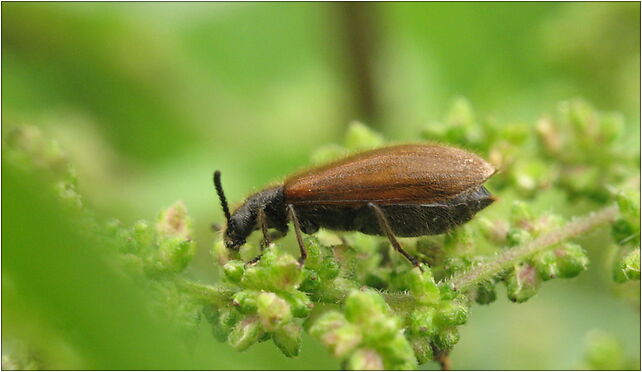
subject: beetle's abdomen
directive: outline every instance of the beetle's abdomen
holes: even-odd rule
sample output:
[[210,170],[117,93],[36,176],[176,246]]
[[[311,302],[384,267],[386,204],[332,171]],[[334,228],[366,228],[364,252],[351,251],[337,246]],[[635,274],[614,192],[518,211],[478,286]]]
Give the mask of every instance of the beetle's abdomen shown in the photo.
[[[469,221],[477,213],[492,203],[494,198],[485,187],[481,186],[442,203],[420,204],[380,205],[395,235],[401,237],[412,237],[426,235],[440,234]],[[358,206],[322,205],[297,205],[295,209],[299,217],[306,226],[317,226],[333,230],[356,231],[371,235],[386,235],[380,229],[376,216],[370,207],[365,202]],[[314,232],[314,228],[310,228],[309,232]]]
[[[495,199],[484,186],[442,204],[412,205],[390,205],[381,207],[388,220],[395,235],[401,237],[411,237],[440,234],[448,231],[471,220],[475,214],[490,205]],[[360,232],[371,235],[385,235],[380,229],[375,216],[370,210],[363,210],[355,222],[359,227]]]

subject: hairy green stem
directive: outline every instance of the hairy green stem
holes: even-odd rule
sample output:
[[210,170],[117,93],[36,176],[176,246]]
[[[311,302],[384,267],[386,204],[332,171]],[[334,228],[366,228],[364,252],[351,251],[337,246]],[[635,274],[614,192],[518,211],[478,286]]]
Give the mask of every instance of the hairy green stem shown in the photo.
[[487,263],[480,265],[460,274],[457,274],[450,278],[447,282],[453,289],[458,291],[468,289],[485,279],[489,278],[508,268],[512,265],[545,248],[586,232],[602,224],[613,221],[618,216],[618,210],[617,206],[613,205],[586,216],[577,219],[560,228],[543,235],[527,243],[503,252]]
[[219,284],[214,286],[202,284],[181,278],[177,278],[177,284],[191,294],[196,298],[201,301],[208,304],[224,305],[230,301],[234,293],[238,292],[238,288]]

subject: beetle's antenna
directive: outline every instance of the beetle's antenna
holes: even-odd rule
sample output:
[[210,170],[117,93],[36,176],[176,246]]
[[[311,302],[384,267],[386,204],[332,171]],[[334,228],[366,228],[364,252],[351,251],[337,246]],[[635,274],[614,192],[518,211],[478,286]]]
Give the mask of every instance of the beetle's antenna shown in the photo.
[[227,201],[222,187],[221,180],[221,172],[218,170],[214,172],[213,180],[216,190],[224,213],[228,224],[228,227],[231,222],[231,216],[229,210]]

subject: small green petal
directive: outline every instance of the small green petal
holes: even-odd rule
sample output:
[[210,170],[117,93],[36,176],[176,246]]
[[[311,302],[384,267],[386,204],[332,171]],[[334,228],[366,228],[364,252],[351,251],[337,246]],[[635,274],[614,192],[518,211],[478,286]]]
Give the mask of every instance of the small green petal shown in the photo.
[[437,329],[434,318],[436,312],[434,308],[426,307],[422,307],[413,311],[412,311],[409,317],[409,331],[413,334],[424,336],[428,336],[436,334]]
[[261,292],[254,290],[244,290],[237,293],[233,296],[233,304],[241,314],[252,314],[256,313],[257,309],[257,299]]
[[457,327],[451,327],[443,329],[440,333],[436,334],[438,335],[434,338],[434,343],[440,350],[445,351],[451,350],[454,345],[459,341],[459,333]]
[[408,338],[413,350],[419,366],[433,359],[433,352],[431,344],[431,339],[427,337],[423,336],[412,336]]
[[465,324],[467,319],[468,313],[468,307],[461,303],[454,301],[446,301],[441,305],[437,314],[437,319],[440,324],[447,326],[452,326]]
[[262,326],[265,330],[270,332],[274,331],[292,320],[292,315],[289,304],[283,299],[274,293],[264,292],[259,294],[256,300],[257,312],[260,318]]
[[549,249],[534,256],[532,262],[537,271],[540,278],[545,281],[555,278],[559,275],[558,259],[554,251]]
[[162,239],[159,248],[159,257],[161,265],[167,270],[175,272],[179,272],[184,270],[190,262],[195,252],[196,246],[194,242],[190,240],[185,240],[183,237],[177,236]]
[[229,335],[228,340],[231,346],[238,351],[244,351],[259,340],[263,335],[263,331],[261,327],[261,322],[257,316],[253,316],[244,319],[235,326]]
[[589,261],[584,250],[580,245],[571,243],[565,243],[559,248],[554,249],[554,253],[557,258],[557,264],[559,268],[559,276],[563,278],[571,278],[576,276],[587,268]]
[[237,260],[233,260],[226,263],[223,268],[226,277],[231,283],[239,284],[245,271],[245,265],[243,261]]
[[349,124],[345,139],[345,146],[351,151],[371,149],[378,147],[384,144],[384,140],[382,136],[362,123],[357,121],[354,121]]
[[346,368],[350,370],[383,370],[384,366],[383,361],[381,357],[377,352],[378,351],[368,348],[364,348],[358,350],[353,353],[351,357],[347,360]]
[[273,340],[276,345],[283,353],[286,357],[294,357],[299,354],[301,347],[302,327],[294,322],[290,322],[274,332],[272,336]]
[[514,269],[511,272],[506,280],[507,292],[508,297],[511,301],[520,303],[526,301],[536,294],[539,289],[541,284],[541,280],[537,274],[537,270],[529,264],[524,264],[522,265],[516,265]]

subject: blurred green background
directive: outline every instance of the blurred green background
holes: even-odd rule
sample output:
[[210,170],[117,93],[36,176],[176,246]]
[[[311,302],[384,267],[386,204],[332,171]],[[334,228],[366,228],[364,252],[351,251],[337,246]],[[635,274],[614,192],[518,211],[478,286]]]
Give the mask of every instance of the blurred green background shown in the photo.
[[[300,3],[2,3],[2,128],[24,124],[36,125],[65,148],[78,171],[79,188],[86,201],[100,217],[115,217],[127,223],[155,216],[160,209],[182,199],[195,221],[198,252],[190,274],[197,278],[212,280],[212,260],[208,252],[213,236],[208,224],[223,219],[211,183],[212,170],[221,169],[229,200],[240,202],[246,195],[308,164],[310,151],[323,144],[340,141],[349,121],[360,119],[394,141],[417,140],[420,129],[443,116],[455,97],[466,96],[483,117],[492,116],[499,120],[534,123],[541,114],[552,112],[559,101],[581,96],[601,110],[623,112],[628,130],[623,146],[640,148],[640,3],[392,3],[370,4]],[[55,296],[56,288],[25,277],[30,285],[11,293],[27,293],[21,298],[3,298],[3,320],[16,321],[13,327],[3,327],[3,338],[51,339],[61,368],[86,365],[106,368],[159,366],[200,368],[333,369],[339,366],[314,340],[306,339],[299,359],[286,359],[270,344],[257,345],[242,355],[214,341],[205,329],[188,360],[172,357],[169,335],[144,316],[142,295],[118,278],[110,291],[105,283],[88,283],[82,290],[95,295],[78,298],[76,304],[56,303],[74,294]],[[452,356],[455,369],[557,369],[576,368],[582,359],[587,332],[604,328],[619,338],[630,355],[639,361],[640,339],[639,304],[632,307],[614,294],[599,253],[592,253],[592,270],[577,279],[548,283],[537,297],[521,306],[510,303],[503,297],[489,307],[476,306]],[[2,215],[22,209],[7,225],[17,227],[28,212],[42,216],[31,245],[47,244],[47,231],[67,236],[52,212],[31,202],[38,189],[13,174],[18,194],[7,194]],[[83,314],[106,301],[94,291],[118,292],[112,300],[120,306],[132,301],[133,319],[121,314],[108,324],[74,323],[73,313]],[[66,268],[94,263],[98,272],[110,270],[94,256],[39,257],[38,276],[61,277]],[[21,264],[3,262],[3,270],[17,277],[35,269],[32,256],[25,255]],[[137,334],[133,339],[120,335],[102,343],[95,343],[100,332],[109,332],[108,338],[135,324],[125,332]],[[140,353],[123,353],[118,347],[142,347]],[[83,359],[68,350],[85,344]],[[8,182],[3,176],[3,197]],[[103,359],[108,350],[114,358]]]

